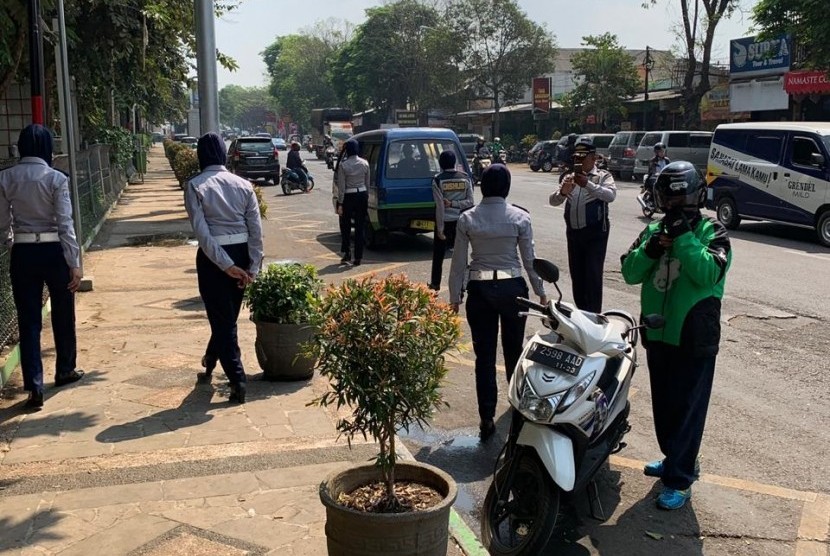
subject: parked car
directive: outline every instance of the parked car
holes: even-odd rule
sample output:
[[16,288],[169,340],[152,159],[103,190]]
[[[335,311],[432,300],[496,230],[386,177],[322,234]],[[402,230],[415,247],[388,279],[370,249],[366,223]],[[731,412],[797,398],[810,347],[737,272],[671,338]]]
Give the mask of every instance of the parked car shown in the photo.
[[659,142],[666,144],[666,156],[673,161],[687,161],[691,163],[701,172],[705,172],[713,134],[709,132],[695,131],[658,131],[656,132],[649,132],[644,135],[637,150],[635,164],[633,172],[636,181],[640,181],[648,172],[649,162],[654,156],[653,146]]
[[277,149],[279,150],[283,150],[283,151],[287,150],[287,145],[286,141],[282,138],[281,137],[277,137],[272,139],[272,142]]
[[475,134],[463,133],[457,135],[466,158],[470,159],[474,157],[475,153],[475,147],[479,139],[483,141],[484,139],[483,135]]
[[634,168],[636,157],[638,147],[646,132],[640,131],[620,131],[614,135],[614,137],[609,146],[609,156],[608,169],[618,178],[625,181],[630,181],[633,177]]
[[173,137],[173,141],[178,142],[179,142],[184,138],[188,136],[188,134],[184,133],[175,133]]
[[555,167],[555,153],[557,144],[557,140],[549,140],[545,141],[541,141],[535,144],[528,153],[528,165],[533,172],[538,172],[540,169],[545,172],[549,172]]
[[254,135],[256,137],[270,138],[269,139],[273,138],[272,137],[271,134],[267,132],[259,132]]
[[830,248],[830,208],[827,203],[830,198],[830,122],[759,122],[720,125],[715,130],[708,161],[707,183],[707,207],[716,211],[718,220],[730,229],[738,228],[742,219],[774,221],[814,229],[821,244]]
[[153,132],[152,135],[152,143],[154,144],[163,142],[165,137],[163,133],[159,132]]
[[228,150],[228,165],[230,171],[238,175],[249,179],[264,178],[271,181],[275,185],[279,184],[280,174],[279,152],[272,142],[270,137],[255,137],[241,137],[234,140]]
[[198,138],[191,136],[186,136],[181,138],[180,142],[189,146],[193,149],[197,149]]

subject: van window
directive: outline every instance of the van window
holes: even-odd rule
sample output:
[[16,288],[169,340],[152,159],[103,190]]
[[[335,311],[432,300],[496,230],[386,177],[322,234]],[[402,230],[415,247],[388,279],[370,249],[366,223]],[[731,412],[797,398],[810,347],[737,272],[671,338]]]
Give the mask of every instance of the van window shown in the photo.
[[597,148],[604,149],[609,147],[613,136],[599,135],[601,136],[593,136],[593,145]]
[[698,134],[699,135],[692,134],[689,140],[689,144],[690,148],[706,149],[707,150],[710,148],[712,140],[712,136],[707,134],[702,135]]
[[364,142],[361,146],[360,156],[368,161],[370,169],[370,185],[376,185],[377,164],[380,156],[381,146],[379,143],[374,143]]
[[783,143],[783,135],[767,132],[751,132],[747,134],[748,138],[745,152],[753,158],[776,164],[780,162]]
[[388,147],[386,174],[392,179],[416,179],[431,178],[440,171],[438,158],[443,151],[448,150],[454,152],[460,161],[461,156],[454,142],[446,140],[428,140],[417,139],[411,140],[392,141]]
[[639,146],[642,147],[653,147],[657,143],[662,141],[663,133],[648,133],[644,135]]
[[795,136],[793,140],[792,155],[792,163],[795,165],[810,167],[817,167],[812,161],[812,154],[821,154],[821,151],[818,146],[812,138]]
[[690,145],[690,134],[686,133],[672,133],[668,135],[668,143],[667,145],[668,149],[675,148],[688,148]]

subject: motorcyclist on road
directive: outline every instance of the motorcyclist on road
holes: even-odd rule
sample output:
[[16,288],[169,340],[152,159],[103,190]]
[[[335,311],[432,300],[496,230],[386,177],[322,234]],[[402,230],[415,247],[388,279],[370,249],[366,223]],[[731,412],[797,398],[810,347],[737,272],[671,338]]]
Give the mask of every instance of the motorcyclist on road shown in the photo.
[[655,155],[649,162],[648,177],[657,176],[671,161],[666,155],[666,145],[658,141],[653,148]]
[[297,174],[301,184],[306,187],[308,180],[308,171],[300,154],[301,147],[299,143],[294,140],[288,153],[286,165],[288,169],[292,170]]
[[491,145],[491,149],[493,153],[497,154],[503,150],[505,150],[500,141],[500,137],[495,137],[492,144]]
[[484,150],[486,151],[487,149],[483,138],[480,137],[476,140],[476,144],[474,150],[474,155],[479,156],[481,151]]

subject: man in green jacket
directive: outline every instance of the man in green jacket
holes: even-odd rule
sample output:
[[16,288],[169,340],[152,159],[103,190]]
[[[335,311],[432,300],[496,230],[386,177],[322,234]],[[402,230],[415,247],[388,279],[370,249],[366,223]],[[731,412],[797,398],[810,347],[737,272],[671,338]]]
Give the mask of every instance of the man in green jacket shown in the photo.
[[669,510],[681,508],[691,496],[691,485],[700,475],[697,459],[706,419],[720,339],[720,314],[726,273],[731,263],[730,243],[724,227],[718,222],[701,214],[706,188],[700,173],[689,162],[674,162],[664,168],[655,185],[655,202],[665,213],[663,220],[649,224],[622,259],[622,274],[627,284],[641,284],[641,315],[660,314],[666,319],[663,329],[646,331],[644,341],[647,353],[656,436],[664,458],[646,465],[644,474],[661,478],[664,488],[657,500],[658,507]]

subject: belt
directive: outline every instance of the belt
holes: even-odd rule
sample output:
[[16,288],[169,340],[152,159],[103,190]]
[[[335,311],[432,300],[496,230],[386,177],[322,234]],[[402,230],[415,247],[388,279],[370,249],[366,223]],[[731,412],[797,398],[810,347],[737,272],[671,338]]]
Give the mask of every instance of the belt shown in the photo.
[[57,242],[61,241],[57,232],[43,232],[41,233],[18,233],[14,234],[14,243],[42,243]]
[[229,245],[246,243],[248,239],[248,233],[238,233],[236,234],[229,234],[223,235],[213,236],[214,240],[220,245]]
[[517,278],[522,276],[522,271],[518,268],[513,269],[501,270],[469,270],[469,280],[472,281],[499,280]]
[[355,193],[364,192],[368,190],[364,187],[360,187],[356,188],[347,188],[345,189],[345,193]]

